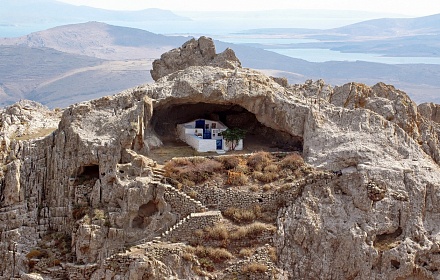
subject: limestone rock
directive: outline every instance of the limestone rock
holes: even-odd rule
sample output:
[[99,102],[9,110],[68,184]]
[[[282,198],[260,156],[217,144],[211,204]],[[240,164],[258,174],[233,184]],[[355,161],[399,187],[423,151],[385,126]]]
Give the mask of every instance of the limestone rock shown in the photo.
[[[196,224],[188,223],[208,213],[205,205],[169,184],[158,172],[156,163],[148,157],[151,149],[174,137],[175,124],[207,115],[224,119],[238,125],[251,125],[253,133],[268,134],[268,146],[275,137],[300,148],[308,167],[330,175],[300,178],[294,195],[278,210],[277,232],[267,239],[278,253],[278,261],[265,267],[281,272],[283,279],[438,279],[440,243],[440,174],[438,105],[428,104],[417,106],[402,92],[389,85],[379,84],[371,87],[353,82],[334,89],[320,80],[297,85],[280,84],[257,71],[241,68],[231,51],[216,56],[212,41],[202,37],[168,53],[155,63],[154,74],[158,82],[139,86],[116,95],[73,105],[62,112],[62,116],[42,108],[27,110],[23,103],[2,110],[1,145],[4,174],[0,174],[0,275],[6,278],[47,279],[207,279],[222,275],[223,271],[200,275],[195,272],[201,264],[185,253],[185,244],[161,242],[161,238],[173,232],[185,232],[193,238]],[[52,133],[35,136],[32,127],[57,127]],[[229,191],[235,196],[231,188],[212,188],[213,198]],[[267,199],[271,194],[255,193],[255,201]],[[32,260],[46,266],[34,276],[29,273],[39,267]],[[235,205],[222,205],[223,209]],[[241,267],[236,263],[230,267]]]
[[15,160],[6,166],[8,172],[5,174],[4,187],[2,195],[3,197],[1,205],[5,207],[13,205],[18,202],[23,202],[23,193],[20,189],[20,173],[21,161]]
[[423,103],[418,106],[418,110],[419,112],[423,117],[436,123],[440,123],[440,105],[431,103]]
[[191,39],[180,47],[172,50],[166,53],[162,54],[161,58],[153,62],[153,68],[150,72],[153,79],[156,81],[162,77],[180,70],[182,70],[190,66],[209,66],[233,69],[237,67],[241,67],[241,63],[235,55],[234,51],[228,48],[223,52],[219,54],[216,54],[215,46],[211,38],[208,38],[203,36],[198,39]]

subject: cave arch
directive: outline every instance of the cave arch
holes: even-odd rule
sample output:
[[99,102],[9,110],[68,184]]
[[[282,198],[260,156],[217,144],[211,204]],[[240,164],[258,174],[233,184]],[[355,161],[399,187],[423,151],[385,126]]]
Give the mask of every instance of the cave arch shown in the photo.
[[186,103],[160,106],[154,109],[152,119],[151,117],[150,125],[161,140],[166,145],[175,141],[177,137],[176,130],[177,124],[185,123],[198,119],[207,119],[215,121],[220,121],[230,128],[239,128],[247,130],[245,143],[257,143],[260,145],[265,145],[269,148],[287,151],[298,151],[302,152],[303,144],[303,137],[291,135],[289,133],[276,130],[265,125],[258,121],[256,115],[237,104],[217,104],[200,102],[198,103]]

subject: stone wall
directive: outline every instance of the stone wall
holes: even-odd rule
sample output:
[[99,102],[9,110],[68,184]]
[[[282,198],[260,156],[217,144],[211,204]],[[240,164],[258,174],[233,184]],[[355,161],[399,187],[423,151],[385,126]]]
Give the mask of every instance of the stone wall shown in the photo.
[[[225,269],[224,277],[220,277],[220,279],[231,279],[227,278],[233,275],[235,279],[251,279],[260,280],[283,279],[280,274],[281,272],[277,269],[275,265],[269,256],[269,251],[270,245],[266,244],[265,246],[258,248],[252,256],[246,259],[237,261],[232,265]],[[246,271],[245,267],[252,264],[259,264],[265,266],[267,270],[266,271],[250,272],[244,272]]]
[[189,215],[163,234],[161,240],[167,241],[178,242],[176,241],[189,242],[193,241],[198,238],[195,235],[195,231],[199,229],[203,229],[214,225],[219,222],[222,217],[220,211],[208,211],[210,212],[196,213],[192,213]]
[[305,185],[318,183],[319,184],[325,184],[331,180],[334,175],[329,173],[320,173],[316,174],[311,174],[304,178],[286,185],[281,189],[271,192],[258,192],[240,191],[233,188],[210,186],[209,185],[190,187],[185,186],[183,190],[187,192],[196,190],[197,194],[196,198],[209,208],[224,211],[230,207],[250,208],[257,205],[266,210],[275,210],[282,206],[294,201]]
[[172,211],[180,216],[180,219],[187,216],[192,213],[203,212],[208,209],[204,206],[203,206],[201,202],[194,199],[170,185],[164,185],[165,187],[164,198],[167,203],[171,205]]

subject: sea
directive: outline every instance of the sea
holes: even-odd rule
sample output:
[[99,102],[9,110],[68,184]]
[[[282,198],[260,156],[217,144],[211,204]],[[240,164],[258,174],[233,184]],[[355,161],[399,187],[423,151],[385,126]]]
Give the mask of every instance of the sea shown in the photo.
[[[156,33],[171,36],[181,35],[198,37],[204,35],[210,36],[214,39],[235,44],[244,44],[248,45],[263,44],[265,49],[279,54],[312,62],[343,61],[361,61],[390,64],[440,64],[440,57],[398,57],[386,56],[381,54],[365,53],[348,53],[336,51],[330,49],[312,48],[308,48],[302,49],[277,47],[281,45],[300,43],[314,42],[314,40],[294,38],[288,38],[280,36],[264,36],[257,34],[241,33],[236,22],[230,22],[227,24],[213,24],[212,20],[206,20],[175,22],[166,21],[126,22],[120,22],[116,21],[108,22],[110,24],[137,28]],[[41,24],[37,25],[0,25],[0,37],[16,37],[23,36],[38,31],[54,27],[53,24]],[[247,26],[240,26],[241,30],[246,30],[251,27],[261,27],[254,24]],[[341,22],[335,22],[334,25],[342,25]]]

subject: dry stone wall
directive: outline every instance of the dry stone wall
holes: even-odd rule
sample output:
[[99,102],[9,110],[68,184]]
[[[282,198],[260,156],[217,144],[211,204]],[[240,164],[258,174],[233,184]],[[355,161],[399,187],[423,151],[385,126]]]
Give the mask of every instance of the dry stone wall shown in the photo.
[[203,212],[207,210],[207,209],[201,202],[194,199],[190,197],[184,193],[178,190],[170,185],[164,185],[165,187],[164,199],[169,203],[171,207],[173,212],[177,213],[181,218],[185,217],[192,213]]
[[174,226],[167,231],[162,234],[161,240],[167,241],[180,242],[188,242],[190,243],[196,239],[195,232],[197,230],[204,229],[212,226],[219,222],[222,216],[220,211],[207,211],[209,212],[197,213],[192,213],[180,221]]
[[281,207],[294,201],[301,192],[305,185],[314,185],[327,184],[337,175],[330,173],[318,173],[316,174],[312,174],[295,182],[287,183],[281,188],[279,190],[267,192],[259,192],[241,191],[229,186],[220,187],[207,185],[191,187],[184,187],[185,192],[191,192],[195,190],[197,194],[196,196],[203,204],[212,209],[224,211],[231,207],[238,206],[241,208],[251,208],[257,205],[266,210],[276,210]]

